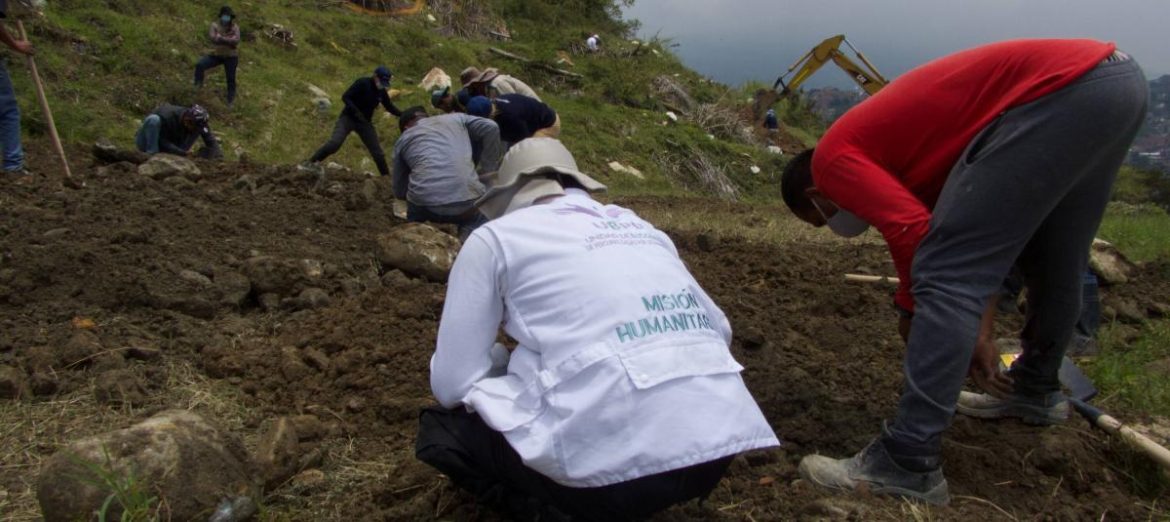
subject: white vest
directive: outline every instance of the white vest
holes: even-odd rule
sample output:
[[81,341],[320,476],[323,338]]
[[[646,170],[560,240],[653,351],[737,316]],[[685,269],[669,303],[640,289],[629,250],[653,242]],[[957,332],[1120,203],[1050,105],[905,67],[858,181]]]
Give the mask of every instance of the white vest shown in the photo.
[[508,440],[527,465],[559,483],[575,487],[603,486],[780,444],[741,379],[741,367],[728,351],[731,333],[727,319],[686,269],[669,238],[627,209],[599,203],[584,195],[570,193],[551,202],[514,211],[478,229],[504,267],[498,283],[505,307],[505,331],[520,343],[509,360],[506,375],[478,380],[462,400]]

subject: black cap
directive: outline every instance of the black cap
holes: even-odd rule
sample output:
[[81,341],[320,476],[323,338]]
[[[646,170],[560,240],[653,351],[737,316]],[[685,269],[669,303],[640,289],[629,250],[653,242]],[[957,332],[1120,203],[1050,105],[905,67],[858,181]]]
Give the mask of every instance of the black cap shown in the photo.
[[416,119],[428,117],[428,115],[424,107],[420,106],[414,106],[408,108],[403,111],[398,120],[400,133],[405,131],[407,125]]

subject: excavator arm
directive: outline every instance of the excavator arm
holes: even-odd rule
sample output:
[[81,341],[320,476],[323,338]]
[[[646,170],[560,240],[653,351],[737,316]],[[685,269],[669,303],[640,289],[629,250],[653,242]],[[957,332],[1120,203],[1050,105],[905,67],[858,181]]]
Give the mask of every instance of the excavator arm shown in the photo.
[[[806,80],[830,60],[847,73],[863,89],[870,95],[875,94],[889,82],[877,70],[875,66],[842,35],[836,35],[824,40],[795,62],[773,85],[773,89],[782,88],[779,95],[784,96],[799,88]],[[839,50],[842,42],[856,55],[857,62]],[[784,79],[789,75],[797,71],[786,85]]]

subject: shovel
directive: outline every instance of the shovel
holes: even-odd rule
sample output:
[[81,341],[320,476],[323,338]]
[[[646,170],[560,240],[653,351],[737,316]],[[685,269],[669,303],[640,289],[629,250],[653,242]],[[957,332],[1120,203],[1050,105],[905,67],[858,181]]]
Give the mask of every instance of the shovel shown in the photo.
[[1170,472],[1170,450],[1129,427],[1118,420],[1087,403],[1099,393],[1093,383],[1070,358],[1064,357],[1058,372],[1060,382],[1069,389],[1069,401],[1076,411],[1086,418],[1090,423],[1120,438],[1136,449],[1146,454],[1166,470]]

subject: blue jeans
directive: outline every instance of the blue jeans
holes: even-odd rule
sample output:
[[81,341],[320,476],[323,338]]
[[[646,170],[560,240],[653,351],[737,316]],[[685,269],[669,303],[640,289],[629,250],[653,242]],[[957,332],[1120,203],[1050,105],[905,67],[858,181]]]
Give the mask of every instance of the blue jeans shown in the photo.
[[220,65],[224,65],[227,87],[227,102],[229,105],[233,104],[236,97],[237,88],[236,77],[236,71],[238,66],[239,60],[238,56],[222,56],[208,55],[203,57],[197,62],[194,75],[194,86],[201,87],[203,83],[205,71]]
[[0,151],[2,155],[3,171],[17,171],[22,169],[24,165],[24,155],[21,143],[20,112],[9,73],[5,64],[0,60]]
[[138,150],[150,154],[155,154],[159,152],[159,137],[161,126],[161,120],[159,116],[155,114],[151,114],[146,117],[136,135],[135,139]]

